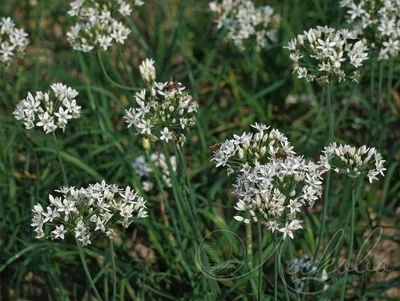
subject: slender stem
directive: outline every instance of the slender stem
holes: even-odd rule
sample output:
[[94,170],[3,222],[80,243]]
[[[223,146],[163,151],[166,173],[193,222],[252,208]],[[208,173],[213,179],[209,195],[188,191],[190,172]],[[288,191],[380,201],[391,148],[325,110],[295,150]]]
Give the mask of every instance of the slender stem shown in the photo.
[[377,105],[376,114],[376,126],[375,145],[378,145],[380,132],[379,126],[380,118],[380,108],[382,99],[382,92],[383,72],[383,67],[384,65],[382,61],[380,63],[379,74],[378,93]]
[[343,285],[342,287],[340,300],[343,301],[345,297],[346,286],[348,278],[348,271],[350,267],[350,265],[352,254],[354,239],[354,235],[355,215],[356,190],[357,191],[356,187],[355,182],[353,182],[352,197],[351,217],[350,236],[349,246],[348,253],[347,261],[346,265],[344,278],[343,281]]
[[102,299],[100,296],[100,295],[96,288],[92,278],[89,271],[86,261],[86,258],[82,247],[81,242],[76,239],[76,241],[78,248],[81,261],[87,278],[95,294],[99,301],[103,300]]
[[[329,199],[331,176],[332,173],[330,169],[327,173],[325,188],[324,195],[324,203],[322,215],[321,220],[321,230],[319,234],[319,238],[314,254],[314,261],[317,257],[325,232],[328,207],[330,208]],[[328,144],[334,141],[334,115],[331,98],[331,85],[330,81],[327,85],[327,96],[326,101],[327,99],[328,117],[328,124],[329,128],[328,133]],[[303,290],[307,288],[308,280],[308,276],[304,285]],[[306,295],[304,292],[301,299],[304,301]],[[323,259],[321,257],[321,262]]]
[[285,299],[288,301],[290,301],[289,295],[286,282],[283,271],[281,259],[281,253],[278,247],[277,249],[279,261],[278,263],[279,269],[279,271],[280,277],[282,281],[285,295]]
[[275,250],[274,257],[274,301],[278,301],[278,269],[279,255],[278,250],[277,235],[275,231],[274,233]]
[[260,301],[262,300],[263,292],[263,273],[262,254],[262,242],[261,225],[262,224],[258,223],[258,243],[259,251],[258,249],[259,261],[258,265],[259,263],[258,284],[258,300]]
[[126,90],[134,91],[138,91],[141,89],[137,88],[126,86],[121,85],[112,80],[108,74],[104,66],[104,64],[102,60],[100,52],[98,52],[98,57],[102,71],[108,81],[115,86],[121,89]]
[[64,185],[68,187],[68,182],[64,166],[63,161],[61,156],[59,147],[57,139],[54,130],[52,133],[53,138],[56,148],[56,152],[61,169],[63,177]]
[[331,98],[331,83],[328,83],[327,86],[327,100],[328,116],[329,130],[328,143],[329,143],[333,142],[334,138],[334,115]]
[[[249,272],[254,272],[252,271],[253,267],[253,255],[252,236],[252,228],[250,223],[246,224],[245,223],[246,237],[246,242],[247,260],[248,268]],[[258,289],[253,277],[250,278],[250,283],[254,297],[257,293]]]
[[374,73],[375,67],[375,60],[371,60],[371,66],[370,85],[370,97],[369,116],[369,124],[368,143],[370,143],[371,137],[371,136],[373,133],[372,129],[373,123],[373,109],[374,97],[375,89],[374,85],[375,81],[375,77]]
[[114,239],[110,238],[110,251],[111,261],[113,273],[113,296],[112,300],[115,301],[116,301],[116,284],[117,280],[116,275],[116,268],[114,254],[114,245],[113,240]]

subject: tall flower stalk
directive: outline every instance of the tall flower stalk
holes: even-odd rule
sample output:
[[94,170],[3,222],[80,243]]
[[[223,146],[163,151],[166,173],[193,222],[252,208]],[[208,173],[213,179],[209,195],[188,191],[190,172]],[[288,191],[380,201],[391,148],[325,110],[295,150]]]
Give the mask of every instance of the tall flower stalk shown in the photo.
[[[235,173],[236,177],[235,189],[233,193],[240,197],[235,207],[241,214],[233,217],[238,221],[246,223],[246,230],[253,222],[258,223],[265,222],[268,226],[268,230],[276,236],[280,232],[283,240],[289,237],[293,240],[295,231],[302,229],[302,222],[297,216],[304,206],[312,207],[317,199],[321,196],[322,190],[321,176],[323,171],[320,166],[312,162],[307,162],[301,157],[296,155],[286,136],[275,129],[271,129],[263,124],[252,125],[256,133],[244,133],[240,136],[234,135],[233,139],[225,141],[215,152],[212,160],[219,166],[226,166],[229,174]],[[275,243],[275,263],[276,275],[281,271],[277,237]],[[259,267],[258,295],[262,295],[262,263]],[[259,233],[258,237],[259,242],[263,239]]]
[[387,169],[383,166],[385,162],[375,148],[369,148],[364,146],[357,148],[347,145],[338,145],[334,142],[324,149],[320,158],[320,163],[325,169],[333,171],[337,173],[346,175],[351,178],[353,182],[352,187],[352,193],[350,219],[351,224],[350,229],[348,253],[344,277],[343,285],[341,289],[341,294],[340,301],[344,300],[348,276],[348,271],[350,267],[352,253],[354,241],[355,223],[355,216],[356,194],[360,186],[359,181],[361,177],[366,176],[371,184],[380,175],[384,176],[384,171]]
[[101,299],[87,266],[83,247],[91,244],[91,240],[100,234],[104,235],[110,239],[110,248],[113,272],[113,298],[115,301],[116,295],[116,269],[113,251],[113,238],[117,235],[116,228],[120,225],[126,228],[136,219],[147,218],[147,213],[144,198],[138,197],[137,193],[129,187],[120,190],[116,185],[109,185],[104,182],[92,184],[85,188],[76,189],[73,187],[65,187],[55,191],[62,196],[49,195],[49,204],[45,211],[40,203],[35,205],[33,210],[34,214],[31,226],[34,227],[37,234],[37,238],[45,237],[44,226],[47,225],[55,227],[47,237],[53,240],[58,239],[64,240],[67,233],[70,234],[75,238],[81,259],[87,278],[99,300]]

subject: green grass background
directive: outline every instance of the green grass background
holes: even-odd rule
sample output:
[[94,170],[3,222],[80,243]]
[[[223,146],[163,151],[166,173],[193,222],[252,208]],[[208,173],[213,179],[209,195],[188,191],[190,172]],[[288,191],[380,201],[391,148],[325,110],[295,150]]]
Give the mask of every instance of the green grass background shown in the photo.
[[[223,39],[223,32],[217,32],[206,1],[179,1],[153,0],[136,10],[130,24],[132,32],[125,46],[100,55],[108,76],[118,83],[129,86],[142,87],[137,65],[146,57],[156,60],[157,79],[165,81],[172,78],[183,83],[200,105],[197,125],[191,132],[184,150],[191,185],[178,179],[186,198],[190,197],[196,205],[198,233],[194,233],[182,223],[171,191],[166,191],[175,215],[163,214],[164,201],[160,193],[147,194],[150,218],[133,225],[121,235],[115,246],[119,300],[255,300],[252,287],[257,278],[256,271],[234,280],[216,281],[205,276],[195,264],[195,255],[202,237],[215,230],[231,230],[246,242],[244,226],[233,219],[235,199],[231,194],[233,177],[228,178],[222,169],[216,169],[210,161],[209,146],[248,130],[251,123],[260,122],[276,127],[287,135],[298,153],[316,159],[326,142],[328,127],[324,88],[295,78],[292,74],[288,51],[281,48],[296,34],[316,25],[343,26],[343,13],[337,1],[303,0],[265,1],[283,16],[277,42],[271,49],[257,53],[252,48],[240,53]],[[46,135],[40,130],[27,130],[10,115],[18,101],[26,97],[28,91],[47,90],[52,82],[61,82],[80,91],[78,102],[83,108],[82,118],[71,122],[64,133],[57,133],[69,181],[77,188],[104,179],[108,182],[140,189],[140,182],[131,167],[132,160],[143,152],[141,138],[128,129],[122,119],[125,109],[134,105],[133,92],[120,89],[107,79],[96,55],[74,52],[67,43],[64,35],[71,24],[67,14],[68,2],[59,0],[38,0],[35,7],[27,0],[1,0],[0,16],[10,16],[30,34],[30,43],[25,58],[14,63],[7,71],[1,70],[0,99],[0,300],[88,300],[93,296],[84,274],[73,239],[58,241],[36,240],[30,224],[31,209],[38,201],[46,205],[48,195],[63,184],[51,135]],[[399,280],[398,268],[400,171],[399,62],[397,58],[386,62],[367,61],[360,84],[348,83],[332,84],[336,142],[360,146],[364,144],[377,147],[386,161],[387,176],[372,185],[364,185],[358,201],[355,250],[359,250],[365,236],[378,226],[384,227],[380,243],[386,253],[374,250],[389,260],[392,271],[389,282],[350,283],[347,300],[397,300]],[[320,226],[320,215],[323,204],[322,199],[304,214],[305,229],[298,232],[282,256],[285,263],[297,255],[313,255]],[[351,189],[348,179],[335,176],[331,190],[332,206],[328,209],[327,230],[330,237],[339,229],[348,227]],[[100,293],[107,301],[111,292],[109,246],[106,239],[98,239],[86,250],[90,269]],[[269,259],[264,266],[264,300],[270,300],[273,295],[272,278],[273,262]],[[306,300],[336,300],[338,285],[332,282],[327,291]],[[285,100],[289,94],[309,94],[311,103],[286,104]],[[263,227],[263,256],[267,257],[271,250],[271,234]],[[222,253],[226,252],[224,244],[238,252],[241,246],[221,237]],[[350,277],[378,277],[372,272],[360,275],[353,273]],[[254,242],[253,253],[258,253],[258,246]],[[152,151],[160,150],[159,146],[152,144]],[[296,293],[290,292],[291,299],[296,301]],[[171,225],[175,219],[179,233]],[[245,264],[241,272],[245,275],[248,268]],[[338,251],[332,257],[341,258]]]

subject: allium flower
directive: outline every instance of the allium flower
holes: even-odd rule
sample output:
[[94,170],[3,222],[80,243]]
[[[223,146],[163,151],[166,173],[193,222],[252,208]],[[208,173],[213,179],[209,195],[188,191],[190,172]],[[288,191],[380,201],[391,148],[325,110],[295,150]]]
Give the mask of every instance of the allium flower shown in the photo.
[[[132,164],[133,169],[140,178],[143,179],[142,184],[144,191],[151,191],[154,186],[154,178],[153,176],[154,172],[150,163],[146,161],[146,156],[141,155],[136,158]],[[153,162],[154,166],[159,167],[161,171],[163,180],[168,187],[172,187],[172,183],[169,170],[165,156],[161,153],[153,153],[150,157],[151,161]],[[177,162],[175,156],[171,156],[170,158],[173,171],[176,172],[177,168]]]
[[371,184],[373,180],[377,180],[377,177],[380,173],[383,177],[385,169],[384,164],[385,160],[382,160],[382,157],[374,147],[370,148],[363,146],[357,149],[357,148],[347,145],[338,145],[334,142],[329,145],[330,146],[325,147],[320,158],[320,164],[324,166],[327,170],[332,169],[336,172],[348,175],[351,178],[357,178],[366,174]]
[[276,158],[263,165],[257,165],[253,167],[245,163],[237,176],[234,194],[238,195],[240,199],[235,207],[239,211],[249,211],[251,219],[244,218],[241,216],[235,216],[235,219],[246,223],[263,221],[268,223],[270,231],[274,232],[276,230],[283,233],[284,240],[288,236],[293,238],[293,232],[302,228],[301,223],[297,216],[304,206],[312,207],[314,203],[322,194],[322,186],[321,175],[323,171],[320,166],[311,162],[307,162],[301,157],[292,155],[281,159]]
[[60,190],[55,190],[62,195],[55,197],[49,194],[49,200],[50,204],[45,211],[40,204],[35,205],[33,210],[34,214],[31,226],[34,227],[37,234],[36,238],[41,238],[45,236],[43,228],[46,224],[55,226],[54,230],[50,232],[49,238],[54,239],[64,239],[65,234],[71,234],[85,245],[90,244],[92,239],[99,233],[104,233],[107,237],[111,238],[116,235],[115,229],[119,223],[126,229],[135,219],[147,217],[145,201],[134,192],[129,186],[125,189],[120,189],[115,185],[109,185],[104,182],[92,184],[85,188],[77,190],[73,187],[65,187]]
[[331,78],[337,78],[339,82],[348,79],[358,82],[360,75],[358,69],[363,65],[363,61],[368,60],[368,48],[363,42],[354,40],[354,35],[345,29],[337,30],[327,27],[321,27],[319,26],[315,29],[310,29],[302,34],[299,34],[296,39],[291,40],[286,48],[291,51],[290,58],[293,62],[294,72],[297,72],[299,78],[304,78],[310,82],[315,80],[322,84],[328,83]]
[[257,123],[251,126],[258,132],[254,133],[244,133],[240,136],[235,134],[232,140],[227,140],[214,152],[212,160],[216,163],[216,167],[223,166],[228,166],[228,173],[229,173],[246,163],[252,166],[265,163],[271,160],[295,154],[294,153],[293,148],[284,134],[275,129],[268,129],[271,127]]
[[34,96],[29,92],[27,98],[22,100],[17,106],[13,114],[17,120],[23,120],[26,129],[31,129],[35,127],[42,127],[46,134],[54,131],[59,128],[64,131],[69,120],[79,118],[81,113],[81,107],[77,105],[75,99],[78,94],[77,91],[60,83],[51,84],[52,93],[49,91],[45,93],[40,91]]
[[139,67],[140,73],[143,80],[151,86],[152,86],[156,78],[156,70],[154,66],[155,61],[151,59],[147,59],[143,61]]
[[258,51],[263,48],[267,48],[270,44],[276,40],[276,36],[280,21],[280,16],[274,13],[273,7],[267,6],[255,7],[253,1],[249,0],[224,0],[219,3],[215,0],[209,4],[210,9],[217,14],[217,25],[218,29],[224,28],[227,32],[227,38],[233,41],[234,45],[242,51],[246,48],[245,44],[249,41],[256,44],[256,50]]
[[185,88],[179,83],[170,81],[164,83],[152,81],[155,76],[155,72],[152,62],[148,60],[141,64],[140,70],[143,80],[152,85],[150,93],[144,89],[135,95],[135,99],[138,107],[126,110],[125,118],[129,128],[133,125],[136,129],[137,133],[143,135],[153,141],[161,140],[166,142],[170,141],[177,141],[182,144],[186,142],[185,132],[195,125],[195,113],[197,112],[198,104],[189,93],[185,92]]
[[0,65],[7,66],[11,63],[13,57],[18,56],[23,56],[23,55],[28,44],[29,44],[28,35],[23,29],[16,28],[14,23],[11,18],[1,18],[0,21]]
[[289,237],[293,238],[293,232],[302,227],[297,215],[304,206],[312,207],[317,199],[321,196],[322,188],[321,175],[324,171],[320,166],[311,162],[306,162],[304,158],[296,155],[286,136],[275,129],[270,130],[268,126],[257,124],[251,126],[256,129],[257,133],[245,133],[241,136],[234,135],[234,139],[225,141],[215,153],[212,159],[217,166],[228,166],[228,173],[237,172],[234,194],[241,197],[235,206],[235,210],[249,212],[250,218],[239,216],[233,217],[238,221],[242,221],[246,223],[255,222],[268,222],[270,232],[278,231],[283,233],[283,238]]
[[144,4],[144,1],[122,0],[76,0],[71,3],[71,8],[68,12],[69,16],[77,18],[77,22],[70,30],[67,34],[67,39],[75,51],[89,52],[94,49],[99,50],[101,49],[105,51],[114,44],[124,44],[131,30],[122,22],[124,18],[131,15],[132,11],[132,6],[140,6]]
[[400,52],[400,1],[396,0],[341,0],[340,5],[346,9],[346,18],[348,23],[351,24],[355,33],[361,39],[372,48],[377,48],[379,51],[379,59],[387,59],[398,56]]

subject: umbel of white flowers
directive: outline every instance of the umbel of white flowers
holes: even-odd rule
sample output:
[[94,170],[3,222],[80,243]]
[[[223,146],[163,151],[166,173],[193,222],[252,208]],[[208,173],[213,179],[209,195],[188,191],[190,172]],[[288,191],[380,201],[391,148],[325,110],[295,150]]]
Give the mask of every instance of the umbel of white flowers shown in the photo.
[[212,160],[216,165],[216,167],[223,166],[228,166],[228,174],[233,173],[235,169],[238,170],[245,163],[251,166],[255,166],[281,157],[294,154],[293,148],[290,144],[286,136],[277,129],[270,129],[270,127],[259,123],[255,123],[252,128],[256,129],[256,133],[244,133],[240,136],[234,134],[233,139],[227,140],[214,152]]
[[385,161],[375,148],[369,148],[364,145],[358,149],[349,145],[337,145],[335,141],[328,146],[325,147],[320,158],[320,164],[327,170],[331,169],[338,173],[347,175],[351,178],[356,178],[367,175],[370,183],[374,180],[378,180],[377,176],[380,174],[383,176],[386,169],[384,166]]
[[[143,190],[147,192],[152,190],[154,186],[154,179],[153,177],[154,171],[150,163],[146,161],[146,156],[141,155],[136,158],[132,164],[132,167],[137,175],[142,179],[142,184]],[[156,168],[160,168],[162,176],[162,178],[167,186],[168,187],[172,187],[172,183],[170,174],[166,159],[163,153],[153,153],[150,155],[150,159],[153,163]],[[176,172],[177,168],[177,162],[175,156],[171,156],[170,159],[173,171]]]
[[29,44],[28,35],[23,29],[18,29],[15,25],[11,18],[1,18],[0,21],[0,65],[7,66],[11,63],[12,59],[16,56],[23,56],[23,55],[28,44]]
[[227,31],[227,39],[232,41],[239,50],[243,51],[247,46],[256,45],[256,50],[259,51],[264,48],[267,48],[270,44],[276,40],[277,32],[280,21],[280,16],[274,12],[274,8],[267,6],[255,7],[254,2],[249,0],[224,0],[220,2],[214,1],[209,4],[210,9],[218,16],[216,21],[218,29],[223,29]]
[[75,51],[89,52],[94,49],[107,51],[108,48],[114,44],[124,44],[131,30],[123,23],[123,19],[131,15],[132,11],[132,6],[140,6],[145,3],[140,0],[129,0],[125,1],[121,0],[105,0],[101,1],[95,0],[76,0],[71,3],[71,8],[68,12],[69,16],[77,18],[77,22],[70,30],[67,34],[67,39]]
[[320,166],[311,162],[307,162],[301,157],[292,155],[285,158],[279,159],[274,159],[267,163],[253,167],[249,165],[245,164],[239,172],[236,181],[234,194],[239,195],[240,199],[234,208],[239,211],[246,211],[250,213],[250,218],[245,218],[241,216],[235,216],[236,220],[248,223],[252,221],[256,222],[263,221],[268,223],[268,230],[273,232],[277,230],[283,233],[285,239],[287,235],[293,239],[293,232],[298,229],[302,229],[301,222],[296,215],[301,212],[303,206],[313,207],[315,201],[320,198],[322,191],[321,170]]
[[320,166],[311,162],[307,162],[301,157],[296,155],[286,136],[278,131],[261,124],[255,124],[256,133],[245,133],[241,136],[234,135],[234,139],[225,141],[214,154],[213,160],[217,166],[228,166],[228,173],[237,172],[234,194],[240,197],[235,209],[241,212],[247,212],[247,216],[234,216],[236,220],[247,223],[254,222],[266,222],[270,231],[278,231],[283,233],[283,237],[294,237],[294,231],[302,228],[301,223],[297,215],[304,206],[312,207],[317,199],[321,196],[322,190],[321,174],[325,171]]
[[337,78],[339,82],[349,79],[353,81],[358,82],[360,75],[358,69],[363,65],[363,61],[368,60],[368,47],[361,41],[355,40],[354,34],[346,29],[336,30],[332,28],[319,26],[315,29],[310,29],[302,34],[298,34],[297,38],[291,40],[286,48],[290,50],[290,58],[293,62],[293,72],[297,72],[298,78],[304,78],[310,82],[315,80],[322,84],[327,84],[331,78]]
[[49,92],[44,93],[40,91],[34,96],[30,93],[28,93],[28,97],[20,102],[13,113],[16,119],[24,122],[26,129],[31,129],[35,127],[42,127],[46,134],[52,132],[59,128],[64,131],[69,120],[79,118],[81,113],[81,107],[77,105],[75,98],[79,94],[76,90],[59,83],[55,83],[51,85],[53,93]]
[[353,30],[357,36],[359,38],[371,48],[375,48],[379,50],[379,59],[387,59],[398,56],[400,52],[400,1],[396,0],[340,0],[340,6],[345,8],[346,12],[346,20],[351,25]]
[[120,189],[115,185],[109,185],[104,182],[92,184],[85,188],[76,189],[73,187],[65,187],[55,192],[60,192],[61,196],[57,196],[49,195],[49,199],[50,205],[44,210],[41,204],[35,205],[33,210],[34,214],[31,225],[37,234],[36,238],[41,238],[45,236],[45,232],[43,228],[46,224],[53,227],[48,238],[55,239],[64,239],[67,233],[71,234],[85,246],[91,243],[91,239],[101,233],[105,234],[107,237],[112,238],[116,235],[115,228],[120,224],[126,229],[136,218],[147,218],[147,213],[144,199],[139,197],[136,192],[129,187],[125,189]]
[[189,93],[185,92],[185,88],[180,83],[171,81],[162,83],[154,81],[156,74],[153,60],[145,60],[139,68],[142,78],[150,87],[150,91],[143,90],[135,94],[135,99],[138,107],[126,110],[125,120],[129,127],[134,126],[138,134],[143,135],[153,141],[161,140],[167,142],[171,140],[184,144],[186,140],[185,132],[195,125],[195,115],[197,111],[198,104]]

